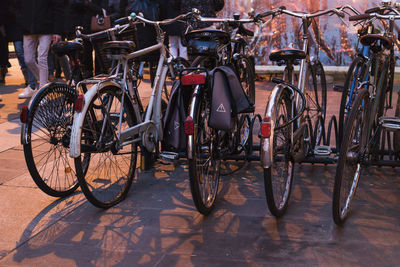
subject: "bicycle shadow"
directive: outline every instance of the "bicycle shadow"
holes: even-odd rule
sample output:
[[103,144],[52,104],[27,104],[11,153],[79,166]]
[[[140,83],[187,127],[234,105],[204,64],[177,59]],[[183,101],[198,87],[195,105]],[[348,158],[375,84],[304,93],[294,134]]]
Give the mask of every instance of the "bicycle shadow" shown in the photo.
[[[330,202],[322,200],[325,189],[321,189],[324,183],[331,183],[332,176],[325,177],[321,185],[310,184],[309,175],[314,173],[307,168],[300,169],[299,180],[296,184],[287,214],[282,219],[276,219],[269,214],[265,200],[262,176],[262,168],[256,163],[252,163],[233,175],[221,178],[221,185],[215,209],[209,216],[203,216],[196,211],[192,201],[189,187],[187,166],[157,165],[154,170],[139,173],[126,200],[112,208],[105,210],[99,210],[83,199],[76,201],[73,196],[53,203],[40,212],[31,222],[21,236],[21,242],[12,254],[13,263],[35,265],[45,262],[49,264],[69,263],[79,266],[111,265],[132,266],[213,265],[276,264],[283,263],[297,265],[316,264],[365,264],[380,260],[389,253],[393,253],[385,262],[395,262],[399,258],[394,251],[400,249],[400,244],[395,242],[388,249],[387,244],[398,237],[399,218],[395,217],[389,220],[385,228],[377,229],[391,216],[377,217],[373,219],[381,224],[373,225],[366,218],[370,211],[358,220],[351,221],[342,229],[336,229],[330,215]],[[375,237],[373,229],[385,232],[386,242],[382,243],[370,241]],[[326,171],[317,174],[326,176]]]

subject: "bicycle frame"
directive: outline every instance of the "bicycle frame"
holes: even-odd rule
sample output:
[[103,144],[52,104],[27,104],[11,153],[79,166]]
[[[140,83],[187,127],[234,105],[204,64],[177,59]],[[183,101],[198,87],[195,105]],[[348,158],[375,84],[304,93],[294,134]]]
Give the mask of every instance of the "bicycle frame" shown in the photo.
[[[157,44],[131,53],[130,54],[117,56],[118,62],[113,72],[105,77],[96,77],[83,81],[78,85],[90,83],[95,84],[84,94],[84,105],[81,112],[77,112],[74,121],[74,125],[81,125],[84,119],[83,114],[87,111],[91,99],[103,88],[109,86],[113,86],[120,89],[125,92],[121,98],[121,108],[119,116],[119,122],[120,128],[123,118],[123,107],[124,101],[130,101],[132,105],[138,124],[135,125],[125,130],[118,129],[118,146],[122,147],[130,144],[139,142],[150,133],[145,132],[148,131],[152,132],[155,127],[155,133],[152,137],[155,144],[163,139],[163,135],[161,119],[161,104],[163,87],[168,69],[168,64],[171,59],[166,59],[167,50],[164,44],[164,34],[160,27],[160,23],[149,21],[140,17],[136,17],[141,21],[155,26],[157,33]],[[129,85],[130,73],[128,61],[158,50],[160,53],[160,57],[158,63],[155,79],[147,110],[144,119],[142,119],[141,101],[137,92]],[[81,135],[81,130],[73,126],[71,138],[70,156],[75,158],[80,156],[81,150],[80,144],[75,140]],[[147,150],[151,151],[152,146],[146,146]],[[130,139],[136,135],[140,136],[135,139]]]

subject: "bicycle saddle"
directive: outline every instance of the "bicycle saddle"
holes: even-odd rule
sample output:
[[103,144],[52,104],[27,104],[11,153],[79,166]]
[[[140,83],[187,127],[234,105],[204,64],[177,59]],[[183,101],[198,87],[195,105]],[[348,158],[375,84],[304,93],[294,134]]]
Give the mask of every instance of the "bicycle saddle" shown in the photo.
[[52,48],[53,52],[59,56],[66,55],[79,51],[83,50],[83,46],[80,42],[74,41],[60,41],[52,46]]
[[283,48],[285,49],[275,50],[274,50],[270,53],[269,58],[272,61],[280,61],[297,60],[304,59],[306,56],[305,52],[301,50],[292,48]]
[[376,44],[379,40],[383,46],[387,49],[390,49],[392,46],[392,41],[388,38],[382,35],[378,34],[365,34],[367,35],[363,35],[360,39],[361,44],[365,45],[363,46],[368,46]]
[[103,50],[106,54],[119,55],[123,55],[128,54],[134,51],[135,49],[135,43],[132,41],[107,41],[109,42],[105,42],[103,46]]
[[208,28],[204,28],[206,29],[195,30],[190,32],[185,35],[185,37],[188,42],[191,40],[212,41],[217,41],[220,45],[224,45],[229,43],[231,40],[230,36],[227,32],[220,30]]

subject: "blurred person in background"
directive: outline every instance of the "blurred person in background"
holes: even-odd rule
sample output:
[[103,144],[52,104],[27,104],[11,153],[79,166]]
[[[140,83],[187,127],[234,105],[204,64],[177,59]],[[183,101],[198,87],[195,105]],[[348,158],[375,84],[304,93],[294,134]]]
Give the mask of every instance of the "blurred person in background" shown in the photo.
[[[20,26],[23,34],[24,58],[26,64],[39,82],[39,87],[41,87],[48,83],[48,54],[51,42],[56,43],[61,39],[60,35],[63,31],[64,9],[65,5],[64,0],[16,0],[17,22]],[[19,95],[19,98],[27,98],[31,97],[35,94],[36,90],[27,87],[24,92]]]
[[14,46],[14,50],[18,60],[19,65],[25,81],[25,86],[32,90],[35,90],[37,85],[37,81],[34,75],[30,70],[25,63],[24,57],[23,38],[22,30],[16,20],[16,9],[14,5],[14,0],[6,0],[2,2],[6,5],[4,8],[7,12],[5,29],[6,28],[7,41],[12,42]]

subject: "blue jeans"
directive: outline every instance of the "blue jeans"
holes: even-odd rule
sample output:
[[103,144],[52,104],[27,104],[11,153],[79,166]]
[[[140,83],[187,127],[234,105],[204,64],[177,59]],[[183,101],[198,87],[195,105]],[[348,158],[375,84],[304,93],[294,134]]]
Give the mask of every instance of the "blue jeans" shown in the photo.
[[26,66],[24,58],[24,53],[23,42],[21,41],[15,41],[17,42],[13,42],[16,55],[20,66],[22,71],[26,70],[27,71],[28,81],[26,81],[31,88],[34,89],[36,88],[37,81],[35,77],[28,67]]

